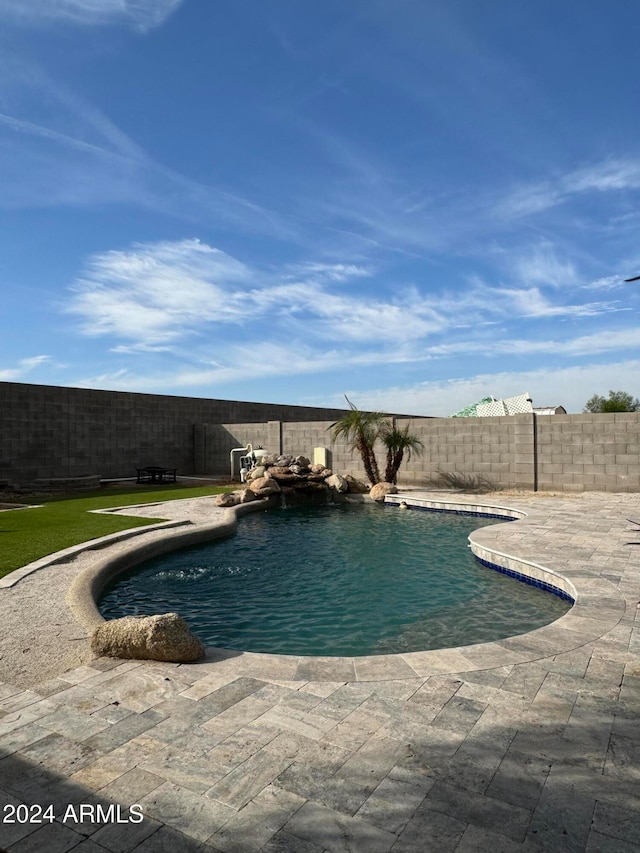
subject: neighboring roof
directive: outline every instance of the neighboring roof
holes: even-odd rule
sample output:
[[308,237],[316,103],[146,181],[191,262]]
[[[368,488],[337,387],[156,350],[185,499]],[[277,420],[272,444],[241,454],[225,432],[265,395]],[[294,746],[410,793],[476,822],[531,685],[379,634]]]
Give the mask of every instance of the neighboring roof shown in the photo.
[[486,404],[480,404],[477,408],[477,417],[511,415],[525,413],[530,413],[533,411],[532,400],[527,392],[523,394],[500,400],[496,400]]
[[511,415],[523,413],[529,413],[533,411],[532,402],[528,393],[524,393],[513,397],[502,399],[497,399],[492,396],[486,397],[479,401],[468,406],[451,416],[452,417],[478,417]]
[[473,417],[477,416],[477,406],[482,404],[486,404],[495,400],[491,395],[487,397],[483,398],[479,401],[468,406],[464,408],[449,417]]
[[561,404],[556,406],[540,407],[534,407],[533,410],[535,414],[542,415],[567,414],[566,410]]

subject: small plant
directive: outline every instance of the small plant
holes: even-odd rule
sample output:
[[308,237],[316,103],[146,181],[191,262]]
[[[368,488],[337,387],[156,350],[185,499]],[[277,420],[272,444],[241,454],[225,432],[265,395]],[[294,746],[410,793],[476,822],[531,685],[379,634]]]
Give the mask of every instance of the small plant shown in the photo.
[[455,489],[467,492],[482,493],[497,491],[501,491],[501,486],[490,478],[482,474],[470,474],[451,471],[438,471],[437,475],[428,480],[428,485],[435,487]]

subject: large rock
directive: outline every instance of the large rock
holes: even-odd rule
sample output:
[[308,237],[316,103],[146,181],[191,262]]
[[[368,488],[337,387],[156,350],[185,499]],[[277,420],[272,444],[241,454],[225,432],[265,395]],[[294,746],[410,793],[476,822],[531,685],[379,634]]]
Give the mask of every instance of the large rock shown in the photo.
[[390,494],[396,494],[398,490],[396,486],[390,483],[382,481],[372,486],[369,492],[371,498],[378,502],[384,502],[385,495]]
[[319,463],[315,463],[309,466],[311,471],[315,475],[321,475],[324,479],[332,475],[332,470]]
[[217,495],[213,501],[216,506],[225,508],[234,506],[240,503],[240,496],[238,492],[230,492]]
[[259,495],[255,493],[249,488],[248,488],[241,491],[239,496],[240,500],[239,499],[240,504],[244,504],[255,501],[261,499]]
[[296,458],[290,455],[280,454],[276,460],[275,465],[279,467],[287,467],[293,463]]
[[245,478],[248,481],[254,480],[265,475],[267,469],[265,465],[258,465],[250,469]]
[[273,468],[269,470],[271,478],[281,485],[285,484],[288,485],[304,481],[304,477],[291,471],[291,469],[285,469],[279,468],[275,469]]
[[250,482],[249,488],[253,493],[261,497],[266,496],[280,492],[280,488],[278,484],[274,479],[266,477],[262,477]]
[[348,491],[349,487],[347,482],[345,478],[338,474],[333,474],[324,480],[328,487],[333,489],[340,493],[344,493]]
[[364,494],[369,492],[369,486],[364,482],[360,480],[349,474],[346,474],[344,478],[347,482],[350,493],[359,494]]
[[105,622],[95,630],[91,638],[91,648],[94,655],[128,659],[152,660],[172,662],[193,662],[204,656],[204,647],[201,641],[192,633],[184,620],[176,612],[150,616],[129,616]]

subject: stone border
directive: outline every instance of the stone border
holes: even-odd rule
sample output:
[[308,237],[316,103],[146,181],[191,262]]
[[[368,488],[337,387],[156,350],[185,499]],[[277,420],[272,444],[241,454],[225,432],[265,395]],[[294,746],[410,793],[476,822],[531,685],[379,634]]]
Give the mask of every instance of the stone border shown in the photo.
[[[186,526],[192,523],[188,521],[166,521],[127,529],[90,540],[61,550],[34,561],[22,567],[11,572],[0,579],[0,589],[12,587],[25,577],[39,570],[58,563],[65,562],[80,553],[91,550],[98,550],[133,537],[145,532]],[[107,510],[98,510],[93,512],[107,512]]]
[[[614,585],[607,580],[584,572],[572,579],[541,565],[483,546],[479,540],[482,529],[469,536],[477,550],[489,554],[492,562],[509,561],[528,571],[539,570],[566,583],[576,601],[569,612],[551,624],[527,633],[492,642],[445,649],[356,657],[312,657],[280,655],[208,648],[205,662],[223,661],[233,657],[241,675],[261,677],[267,669],[273,678],[296,681],[357,681],[390,680],[486,669],[523,663],[570,651],[599,638],[614,628],[625,613],[625,602]],[[70,586],[66,600],[75,617],[90,632],[105,621],[98,610],[96,602],[103,588],[113,577],[147,559],[186,546],[233,534],[237,528],[237,518],[244,513],[264,508],[266,502],[260,501],[227,509],[223,522],[209,525],[190,525],[180,530],[168,530],[167,535],[152,543],[134,545],[116,558],[108,555],[79,575]],[[519,520],[525,536],[529,513],[505,507],[428,499],[433,508],[440,511],[471,512],[487,516],[487,510],[496,510],[496,515]],[[393,495],[391,502],[423,500],[409,495]],[[135,529],[134,534],[149,531],[149,527]]]
[[134,529],[140,532],[147,532],[151,530],[168,529],[167,535],[157,540],[140,544],[134,542],[132,546],[116,557],[108,555],[79,574],[72,583],[65,598],[67,604],[78,621],[90,632],[106,621],[98,610],[97,601],[102,591],[112,578],[140,563],[159,555],[188,546],[232,535],[237,530],[237,516],[256,509],[263,509],[265,504],[261,500],[256,502],[226,509],[223,521],[205,525],[194,525],[188,522],[175,522]]

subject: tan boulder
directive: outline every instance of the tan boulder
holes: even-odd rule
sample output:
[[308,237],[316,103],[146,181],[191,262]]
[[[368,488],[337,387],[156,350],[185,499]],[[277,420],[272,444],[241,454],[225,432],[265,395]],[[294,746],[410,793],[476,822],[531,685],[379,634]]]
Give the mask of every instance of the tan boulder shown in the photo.
[[214,500],[215,506],[222,507],[231,507],[240,503],[240,497],[238,492],[230,492],[217,495]]
[[260,500],[260,496],[252,491],[249,487],[240,492],[240,504],[245,504],[253,501]]
[[204,656],[204,647],[201,641],[192,633],[184,620],[176,612],[150,616],[130,616],[107,621],[95,630],[91,638],[91,650],[95,655],[127,659],[152,660],[174,662],[193,662]]
[[329,476],[333,473],[332,470],[319,463],[315,463],[309,466],[310,470],[313,474],[317,474],[322,475],[324,479]]
[[370,496],[377,502],[384,502],[385,495],[390,494],[395,494],[399,491],[396,486],[390,483],[382,481],[372,486],[369,492]]
[[337,491],[341,493],[346,493],[349,489],[348,483],[345,478],[338,474],[333,474],[326,478],[325,482],[328,487]]
[[360,480],[349,474],[344,477],[347,483],[349,488],[349,492],[356,494],[364,494],[369,492],[369,486],[364,482]]
[[278,484],[273,478],[263,477],[251,481],[249,488],[253,493],[261,497],[266,496],[280,492],[280,488]]

